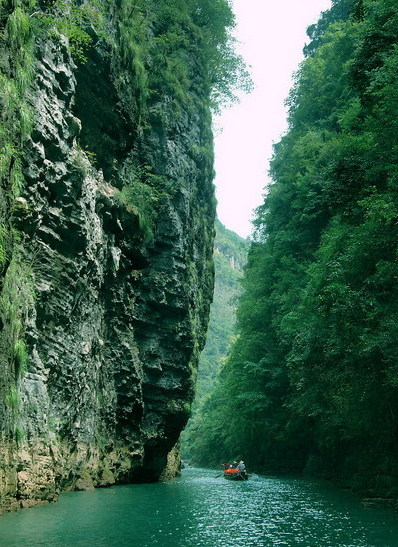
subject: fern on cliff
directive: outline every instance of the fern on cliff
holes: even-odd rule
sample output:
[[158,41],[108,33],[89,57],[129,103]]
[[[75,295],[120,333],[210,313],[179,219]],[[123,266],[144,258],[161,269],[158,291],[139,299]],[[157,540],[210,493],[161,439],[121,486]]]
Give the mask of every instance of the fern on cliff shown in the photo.
[[118,46],[126,69],[134,75],[140,100],[144,102],[160,92],[167,93],[173,98],[181,101],[186,107],[190,100],[190,92],[199,78],[202,88],[207,90],[207,99],[213,108],[217,108],[223,103],[234,100],[236,90],[243,87],[250,88],[250,79],[240,56],[236,54],[231,32],[234,26],[234,16],[227,0],[219,0],[210,2],[206,0],[166,0],[160,3],[153,0],[137,0],[133,3],[123,0],[118,4]]
[[13,226],[13,219],[18,202],[17,198],[21,193],[24,183],[22,164],[22,146],[31,131],[33,115],[27,101],[27,93],[33,77],[34,55],[34,45],[31,13],[35,2],[11,0],[0,2],[0,47],[2,54],[0,61],[0,86],[2,91],[0,98],[0,274],[2,274],[0,300],[1,342],[0,370],[2,379],[0,390],[0,399],[4,408],[0,408],[5,430],[14,440],[18,440],[18,386],[20,378],[27,365],[27,357],[24,328],[27,310],[34,299],[29,270],[17,249],[18,236]]
[[105,37],[105,16],[108,8],[109,0],[91,0],[87,2],[80,3],[73,0],[55,0],[49,5],[45,6],[43,10],[35,12],[36,20],[43,31],[49,33],[58,33],[67,37],[69,41],[70,52],[77,63],[84,63],[87,61],[87,53],[91,46],[99,39]]
[[0,47],[2,54],[0,61],[0,87],[2,91],[0,98],[0,272],[5,268],[10,259],[14,240],[14,235],[11,225],[11,220],[16,198],[20,193],[23,185],[22,162],[22,144],[30,133],[32,125],[32,114],[28,104],[26,94],[33,77],[33,39],[31,21],[29,14],[32,7],[32,1],[18,2],[12,0],[0,3]]

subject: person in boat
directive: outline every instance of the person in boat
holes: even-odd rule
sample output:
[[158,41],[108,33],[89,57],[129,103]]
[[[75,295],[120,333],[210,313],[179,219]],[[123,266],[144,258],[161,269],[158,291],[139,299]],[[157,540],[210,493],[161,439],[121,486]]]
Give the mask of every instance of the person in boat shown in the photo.
[[246,473],[246,470],[245,465],[243,461],[240,461],[239,464],[237,464],[236,468],[242,473]]
[[224,474],[232,474],[236,473],[237,469],[236,470],[237,462],[235,462],[230,464],[229,463],[225,463],[223,464],[224,468]]

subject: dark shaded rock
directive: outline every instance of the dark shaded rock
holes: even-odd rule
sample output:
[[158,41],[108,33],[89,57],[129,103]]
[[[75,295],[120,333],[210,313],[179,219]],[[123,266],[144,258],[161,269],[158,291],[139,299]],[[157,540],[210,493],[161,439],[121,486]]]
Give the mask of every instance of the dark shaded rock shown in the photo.
[[[25,148],[25,190],[15,207],[14,222],[21,234],[18,252],[26,269],[20,272],[20,292],[29,285],[32,295],[24,300],[24,336],[28,353],[27,371],[18,375],[14,405],[0,409],[4,418],[0,466],[0,511],[56,500],[60,492],[73,489],[84,490],[125,482],[162,480],[177,475],[180,463],[176,443],[187,420],[193,396],[198,356],[203,346],[213,285],[212,253],[214,214],[211,157],[204,166],[190,151],[211,137],[208,114],[199,100],[198,106],[176,120],[167,99],[160,98],[148,114],[149,122],[162,114],[163,123],[149,124],[139,132],[137,122],[121,112],[112,78],[111,61],[105,52],[96,51],[85,67],[77,70],[69,55],[66,40],[53,44],[48,40],[42,47],[30,100],[36,114],[34,129]],[[173,188],[163,193],[153,219],[152,238],[144,239],[139,210],[125,208],[117,197],[117,189],[147,165]],[[12,369],[0,388],[10,390]]]

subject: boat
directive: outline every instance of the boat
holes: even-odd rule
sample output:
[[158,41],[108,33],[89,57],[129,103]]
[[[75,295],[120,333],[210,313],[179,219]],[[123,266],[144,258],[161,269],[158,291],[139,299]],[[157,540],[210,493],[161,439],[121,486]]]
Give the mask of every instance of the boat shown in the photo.
[[230,480],[241,481],[248,480],[248,475],[246,471],[241,471],[240,469],[236,468],[231,468],[224,470],[224,471],[223,475],[225,479]]

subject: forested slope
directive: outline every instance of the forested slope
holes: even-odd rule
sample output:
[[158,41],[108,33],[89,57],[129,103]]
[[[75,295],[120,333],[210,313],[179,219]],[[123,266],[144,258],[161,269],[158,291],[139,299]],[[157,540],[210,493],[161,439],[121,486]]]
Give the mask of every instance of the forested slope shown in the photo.
[[236,325],[236,310],[241,287],[240,282],[247,257],[248,241],[243,239],[237,234],[226,228],[220,221],[216,220],[216,232],[214,244],[214,254],[215,276],[213,301],[210,310],[210,316],[205,346],[199,358],[198,373],[195,398],[192,410],[192,415],[182,436],[183,458],[195,461],[195,453],[199,451],[198,446],[203,438],[196,433],[201,427],[201,422],[203,418],[203,406],[217,383],[220,369],[227,356],[235,335]]
[[255,240],[251,247],[244,280],[244,292],[238,311],[239,337],[221,374],[221,383],[207,404],[206,420],[200,433],[208,440],[198,455],[202,461],[218,463],[228,457],[245,456],[251,467],[268,471],[303,471],[337,479],[368,494],[395,497],[398,493],[398,305],[398,13],[396,0],[335,0],[331,9],[308,31],[311,41],[305,48],[306,58],[299,69],[289,99],[289,130],[275,148],[271,168],[272,181],[263,205],[257,209]]

